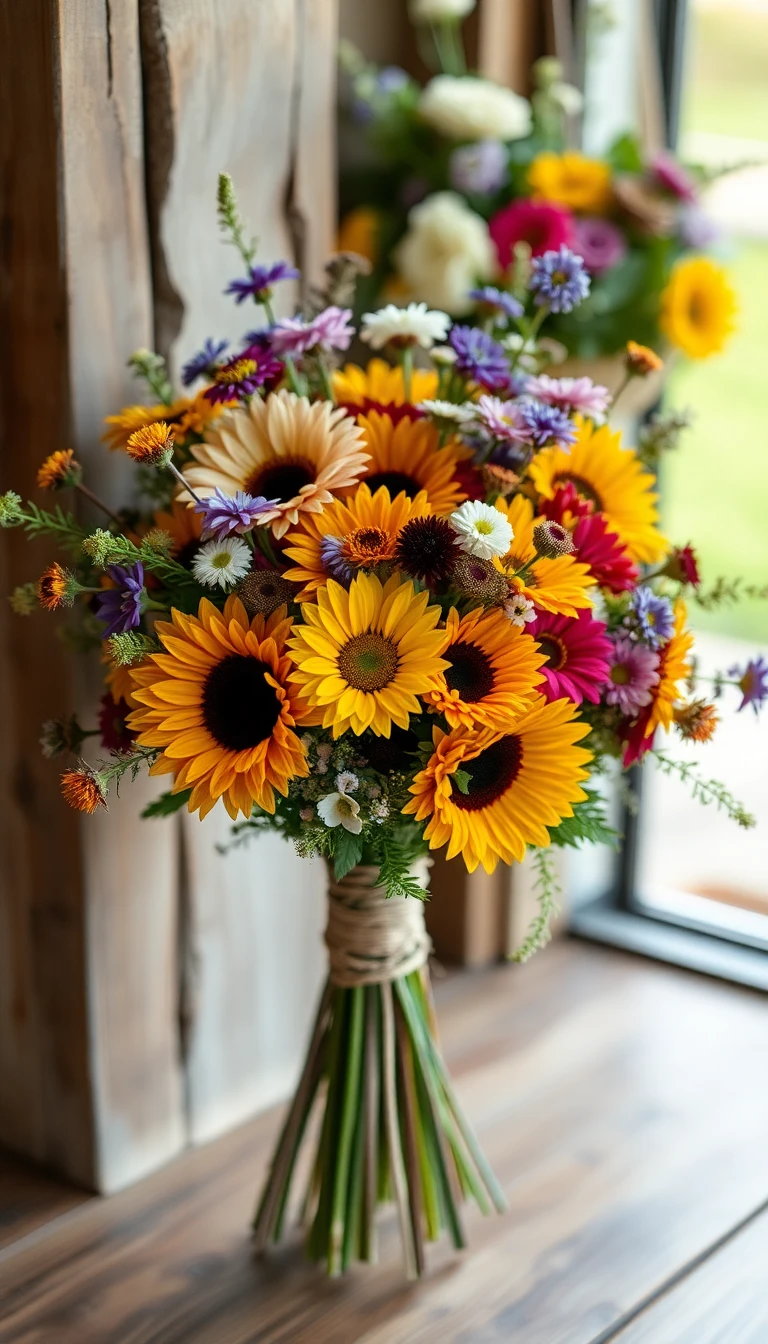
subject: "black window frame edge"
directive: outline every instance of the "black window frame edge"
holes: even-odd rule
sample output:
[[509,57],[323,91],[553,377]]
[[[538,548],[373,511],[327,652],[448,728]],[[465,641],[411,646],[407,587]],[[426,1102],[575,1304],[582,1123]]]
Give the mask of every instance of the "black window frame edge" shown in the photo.
[[[634,796],[634,806],[624,805],[622,818],[623,842],[615,863],[612,886],[598,897],[579,905],[569,913],[568,932],[571,936],[613,947],[768,993],[768,951],[728,930],[724,930],[675,914],[662,912],[644,900],[636,884],[643,768],[635,766],[628,774],[629,787]],[[654,11],[659,53],[667,144],[675,147],[678,136],[683,75],[687,0],[655,0]]]

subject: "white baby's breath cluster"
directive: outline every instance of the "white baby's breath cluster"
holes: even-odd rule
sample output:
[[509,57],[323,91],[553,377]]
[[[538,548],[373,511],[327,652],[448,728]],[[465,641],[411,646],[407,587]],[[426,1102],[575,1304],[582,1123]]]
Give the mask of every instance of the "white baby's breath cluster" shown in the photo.
[[456,141],[490,139],[505,141],[521,139],[530,133],[532,124],[530,103],[512,91],[488,80],[471,76],[463,77],[441,74],[434,77],[425,87],[419,101],[419,112],[422,119],[441,135]]

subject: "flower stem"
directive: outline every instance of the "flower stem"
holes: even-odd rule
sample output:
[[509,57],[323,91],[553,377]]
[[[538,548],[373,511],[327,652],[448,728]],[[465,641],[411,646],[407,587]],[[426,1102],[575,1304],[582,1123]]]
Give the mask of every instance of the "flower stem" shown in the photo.
[[80,483],[75,487],[81,495],[97,507],[122,529],[124,525],[122,519],[93,492],[84,484]]
[[413,350],[410,345],[403,348],[401,356],[401,360],[403,373],[404,393],[404,399],[406,403],[410,403],[412,392],[413,356]]
[[167,468],[187,493],[198,503],[202,502],[199,497],[188,483],[185,478],[172,461],[168,461]]

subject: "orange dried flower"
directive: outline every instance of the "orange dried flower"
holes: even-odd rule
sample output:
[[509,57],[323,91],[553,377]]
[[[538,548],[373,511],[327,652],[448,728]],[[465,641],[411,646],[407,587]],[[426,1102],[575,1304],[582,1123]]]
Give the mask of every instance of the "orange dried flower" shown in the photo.
[[72,449],[54,451],[45,459],[38,470],[36,480],[38,487],[45,489],[59,489],[78,484],[83,469],[76,460]]
[[126,444],[126,451],[133,460],[143,465],[156,466],[167,462],[172,451],[174,442],[173,433],[167,422],[161,420],[138,429],[129,435]]
[[673,718],[680,734],[684,740],[702,743],[709,741],[713,735],[719,721],[719,717],[714,705],[703,700],[694,700],[685,705],[678,706],[674,709]]
[[71,605],[74,595],[72,587],[73,575],[58,563],[54,561],[43,573],[38,582],[37,588],[38,600],[45,609],[53,611],[64,605]]
[[636,376],[645,377],[654,372],[660,371],[664,366],[664,362],[651,348],[642,345],[630,339],[626,346],[626,365],[628,372]]
[[86,765],[78,769],[69,769],[63,772],[61,778],[61,789],[66,802],[74,809],[91,815],[102,806],[106,808],[106,794],[100,778]]

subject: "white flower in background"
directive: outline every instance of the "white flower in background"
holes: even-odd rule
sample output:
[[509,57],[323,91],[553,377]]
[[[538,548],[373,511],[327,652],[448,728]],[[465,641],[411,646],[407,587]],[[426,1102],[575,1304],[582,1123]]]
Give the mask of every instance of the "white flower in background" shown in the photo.
[[511,594],[503,604],[503,612],[512,625],[518,628],[524,628],[526,623],[536,620],[535,604],[522,593]]
[[329,829],[340,825],[346,830],[354,834],[359,834],[362,829],[362,822],[359,817],[360,807],[359,803],[342,792],[334,792],[322,798],[317,805],[317,813]]
[[539,353],[547,356],[547,363],[557,365],[562,364],[568,357],[567,346],[551,337],[539,337],[538,344]]
[[561,81],[555,81],[548,87],[547,92],[549,96],[560,108],[566,116],[576,116],[582,111],[584,104],[584,99],[580,90],[575,86],[569,83]]
[[495,253],[486,222],[471,210],[460,196],[452,192],[439,192],[428,197],[409,212],[407,232],[392,254],[401,277],[415,297],[456,316],[472,311],[476,305],[468,293],[478,282],[492,277],[495,267]]
[[231,587],[248,573],[251,567],[251,551],[247,543],[237,536],[230,536],[221,541],[211,541],[201,546],[194,558],[191,566],[194,577],[203,585],[212,588],[219,587],[224,588]]
[[390,808],[389,804],[386,800],[382,799],[371,804],[371,815],[374,821],[378,824],[382,824],[390,816]]
[[475,406],[471,403],[458,404],[442,400],[426,400],[418,404],[418,408],[433,419],[449,424],[464,425],[472,421],[476,418]]
[[514,536],[512,528],[507,518],[493,506],[480,501],[467,501],[450,515],[449,522],[458,536],[458,544],[463,551],[486,560],[506,554],[509,550]]
[[431,353],[432,362],[438,366],[449,367],[455,365],[457,358],[457,352],[450,346],[443,345],[439,346],[435,346]]
[[360,334],[362,340],[378,351],[388,344],[404,347],[417,345],[426,350],[431,348],[435,342],[445,340],[451,323],[447,312],[428,310],[426,302],[410,303],[404,308],[391,303],[376,312],[363,314]]
[[341,771],[336,778],[336,787],[339,792],[345,795],[356,791],[359,786],[359,781],[357,776],[351,771]]
[[409,0],[409,15],[412,23],[431,23],[454,19],[462,19],[471,13],[475,8],[476,0]]
[[421,94],[418,109],[423,120],[440,134],[450,139],[459,140],[497,139],[503,141],[516,140],[527,136],[531,130],[531,110],[529,102],[512,91],[488,80],[472,76],[458,77],[441,74],[430,80]]

